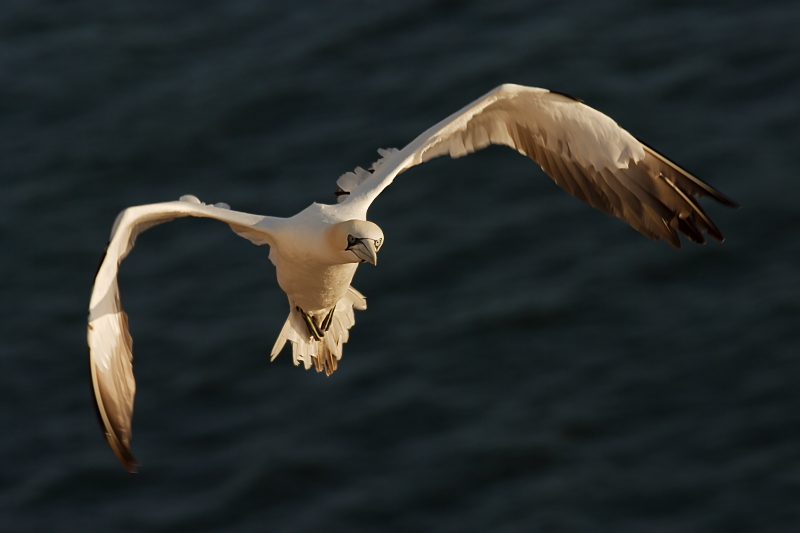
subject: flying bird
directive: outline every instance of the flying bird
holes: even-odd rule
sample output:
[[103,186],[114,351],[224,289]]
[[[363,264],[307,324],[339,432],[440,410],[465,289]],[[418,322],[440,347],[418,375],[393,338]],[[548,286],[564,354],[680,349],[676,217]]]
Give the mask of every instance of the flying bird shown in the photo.
[[117,274],[120,262],[130,252],[139,233],[155,225],[185,216],[213,218],[228,224],[234,232],[258,245],[269,245],[269,257],[276,270],[278,284],[288,296],[289,314],[270,355],[273,360],[289,341],[295,364],[331,374],[337,367],[354,321],[353,309],[366,309],[366,298],[350,285],[359,263],[375,264],[385,238],[381,228],[367,220],[367,210],[375,199],[401,172],[438,156],[460,157],[494,144],[505,145],[534,160],[563,189],[588,204],[622,220],[652,240],[660,239],[680,248],[679,232],[692,242],[705,243],[704,233],[721,242],[724,236],[695,199],[708,196],[725,205],[738,208],[733,201],[632,136],[609,117],[573,97],[545,89],[506,84],[495,89],[422,133],[403,149],[378,150],[380,157],[369,170],[358,168],[339,177],[336,204],[314,204],[288,219],[233,211],[225,204],[206,205],[190,194],[176,201],[125,208],[118,216],[94,283],[89,309],[87,337],[95,403],[103,431],[112,450],[125,468],[134,473],[137,463],[130,450],[131,426],[135,389],[132,365],[132,344],[127,317],[120,304]]

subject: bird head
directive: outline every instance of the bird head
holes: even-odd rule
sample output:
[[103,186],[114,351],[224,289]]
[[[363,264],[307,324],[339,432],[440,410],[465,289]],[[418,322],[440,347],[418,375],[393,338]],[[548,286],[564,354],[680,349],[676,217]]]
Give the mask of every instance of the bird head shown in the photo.
[[348,220],[332,226],[330,232],[330,242],[345,263],[355,263],[368,262],[375,265],[377,261],[377,253],[383,244],[384,238],[382,230],[372,222],[360,220]]

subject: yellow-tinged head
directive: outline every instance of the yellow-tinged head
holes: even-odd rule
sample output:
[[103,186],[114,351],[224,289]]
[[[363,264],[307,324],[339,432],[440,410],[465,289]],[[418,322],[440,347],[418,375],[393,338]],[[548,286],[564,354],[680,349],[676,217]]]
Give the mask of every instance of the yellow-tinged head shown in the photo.
[[384,241],[384,236],[382,230],[372,222],[360,220],[349,220],[333,225],[330,229],[328,235],[328,242],[342,259],[344,263],[355,263],[368,262],[374,265],[377,263],[377,253]]

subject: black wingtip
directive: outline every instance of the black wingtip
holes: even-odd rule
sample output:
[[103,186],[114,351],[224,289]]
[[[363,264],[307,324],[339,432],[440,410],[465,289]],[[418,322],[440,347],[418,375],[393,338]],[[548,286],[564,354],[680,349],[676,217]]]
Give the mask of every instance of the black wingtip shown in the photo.
[[577,102],[580,103],[584,103],[584,100],[582,99],[567,93],[561,92],[559,91],[549,90],[550,93],[560,95]]
[[[117,458],[126,470],[131,473],[137,473],[136,467],[141,465],[140,464],[126,447],[116,448],[112,445],[112,450],[113,450]],[[109,443],[111,444],[110,438]]]
[[707,196],[712,198],[721,204],[734,209],[740,209],[741,205],[731,199],[707,183],[694,176],[694,175],[665,155],[637,137],[636,139],[651,152],[676,169],[697,186],[704,191],[701,193],[696,193],[696,196]]
[[131,473],[137,473],[136,467],[141,465],[132,454],[128,445],[121,442],[117,435],[105,428],[103,428],[106,439],[112,451],[124,468]]
[[[111,427],[106,427],[106,424],[101,413],[96,391],[93,386],[92,394],[91,394],[94,411],[101,429],[112,451],[124,468],[131,473],[137,473],[136,467],[141,465],[132,454],[128,446],[122,443]],[[91,351],[89,348],[89,374],[90,382],[94,381],[92,373]]]
[[719,196],[722,198],[718,198],[719,201],[728,207],[732,208],[737,210],[741,208],[742,206],[729,198],[725,196],[720,193]]

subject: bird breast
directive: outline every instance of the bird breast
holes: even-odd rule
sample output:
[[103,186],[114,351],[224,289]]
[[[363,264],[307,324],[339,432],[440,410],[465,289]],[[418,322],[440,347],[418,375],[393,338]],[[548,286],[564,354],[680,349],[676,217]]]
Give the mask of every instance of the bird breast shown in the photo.
[[279,258],[276,268],[277,278],[279,284],[294,305],[298,305],[307,312],[328,310],[344,297],[358,266],[358,263],[327,265],[311,262],[292,262]]

